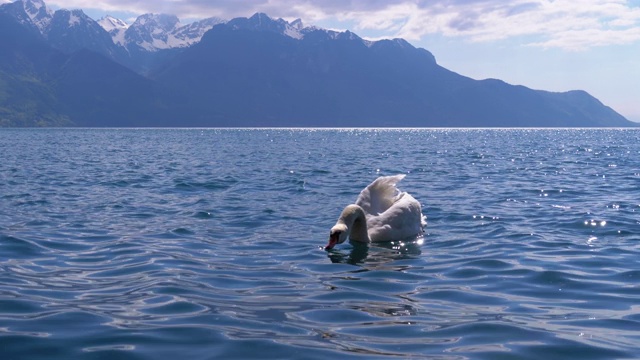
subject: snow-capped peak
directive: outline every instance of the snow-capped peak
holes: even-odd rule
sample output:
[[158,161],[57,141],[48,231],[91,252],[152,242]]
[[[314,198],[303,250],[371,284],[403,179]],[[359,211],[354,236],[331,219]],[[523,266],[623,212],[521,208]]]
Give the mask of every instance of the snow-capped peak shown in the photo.
[[43,0],[23,0],[24,11],[29,17],[33,23],[41,32],[47,27],[51,20],[53,16],[53,11],[47,8]]
[[46,13],[47,9],[45,3],[41,0],[27,0],[22,2],[26,13],[28,14],[31,19],[34,19],[39,13],[43,8]]
[[138,17],[131,27],[144,27],[152,31],[153,33],[170,32],[180,27],[181,26],[179,20],[176,15],[160,14],[145,14]]
[[302,19],[297,19],[290,23],[289,23],[283,20],[284,22],[285,28],[283,33],[288,36],[297,39],[301,39],[304,37],[303,30],[305,29],[304,25],[301,20]]
[[109,15],[108,15],[98,20],[99,25],[100,25],[108,32],[110,32],[114,30],[125,29],[129,27],[129,24],[122,20]]
[[[69,18],[68,23],[69,27],[72,27],[80,23],[82,18],[85,14],[80,10],[71,10],[73,11],[68,11],[69,13]],[[64,11],[66,10],[62,10],[60,11]]]
[[299,40],[303,38],[308,33],[318,29],[312,26],[308,27],[304,25],[300,19],[289,22],[281,18],[274,19],[263,13],[257,13],[249,18],[237,18],[230,21],[229,24],[233,29],[244,29],[275,32]]
[[185,46],[189,46],[200,41],[205,32],[209,31],[213,26],[226,22],[220,18],[212,17],[185,25],[173,31],[172,34],[175,38],[183,42]]
[[[156,51],[164,49],[179,48],[187,47],[200,41],[204,33],[216,25],[226,21],[218,18],[210,18],[194,22],[183,26],[175,15],[155,14],[146,14],[138,17],[134,23],[127,28],[123,40],[120,44],[124,44],[125,47],[133,46],[149,51]],[[114,38],[114,41],[118,42],[118,40]]]
[[114,43],[121,46],[126,46],[125,33],[129,26],[125,21],[121,20],[109,15],[99,19],[98,24],[108,32],[111,36]]

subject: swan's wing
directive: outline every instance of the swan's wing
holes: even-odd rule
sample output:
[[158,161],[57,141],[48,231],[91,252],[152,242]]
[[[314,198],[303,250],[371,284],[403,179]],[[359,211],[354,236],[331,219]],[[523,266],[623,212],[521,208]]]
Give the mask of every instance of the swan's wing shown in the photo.
[[401,198],[384,212],[376,216],[368,216],[367,219],[369,236],[372,241],[385,241],[405,239],[421,235],[426,224],[425,218],[422,213],[420,203],[408,193],[402,193]]
[[387,211],[402,195],[396,187],[396,184],[406,176],[405,174],[398,174],[400,175],[378,177],[359,194],[356,204],[363,208],[366,214],[377,215]]

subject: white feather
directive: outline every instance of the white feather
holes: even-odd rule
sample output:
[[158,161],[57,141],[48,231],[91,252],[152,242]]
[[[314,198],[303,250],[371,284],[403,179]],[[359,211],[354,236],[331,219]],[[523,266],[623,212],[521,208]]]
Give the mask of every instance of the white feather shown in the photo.
[[423,235],[423,229],[426,224],[426,218],[422,213],[420,203],[408,193],[400,191],[395,185],[405,177],[404,173],[399,175],[379,177],[364,189],[360,193],[355,203],[347,206],[332,229],[328,249],[332,248],[335,244],[344,242],[348,236],[353,241],[371,242],[378,242],[416,238]]

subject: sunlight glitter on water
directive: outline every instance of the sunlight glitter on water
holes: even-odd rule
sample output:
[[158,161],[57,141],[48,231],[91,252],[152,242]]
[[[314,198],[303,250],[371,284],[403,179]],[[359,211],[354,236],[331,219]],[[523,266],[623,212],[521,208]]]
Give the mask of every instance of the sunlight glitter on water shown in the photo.
[[[440,358],[605,359],[638,357],[640,242],[638,220],[640,132],[632,130],[451,130],[358,130],[86,129],[28,129],[0,131],[0,318],[0,353],[7,358],[98,358],[151,359],[172,357],[258,359],[267,356],[278,358]],[[375,176],[408,173],[399,186],[419,200],[429,220],[423,239],[375,244],[346,243],[324,252],[329,230],[342,210]]]

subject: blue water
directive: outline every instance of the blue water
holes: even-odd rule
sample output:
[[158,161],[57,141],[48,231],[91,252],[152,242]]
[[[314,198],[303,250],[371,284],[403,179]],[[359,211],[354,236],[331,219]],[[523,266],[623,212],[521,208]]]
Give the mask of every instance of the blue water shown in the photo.
[[[371,359],[375,358],[482,359],[607,359],[640,357],[640,130],[350,130],[78,129],[1,129],[0,138],[0,359],[265,359]],[[322,249],[342,207],[355,200],[359,191],[378,175],[409,174],[398,186],[421,201],[428,223],[424,242],[400,242],[366,245],[344,243],[328,253]]]

